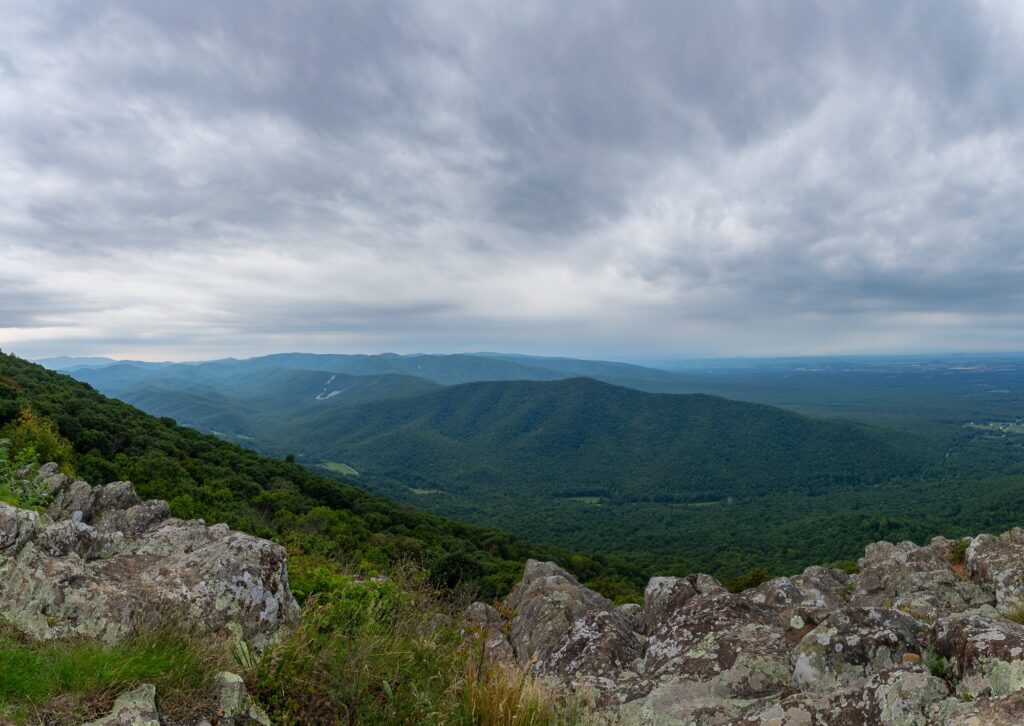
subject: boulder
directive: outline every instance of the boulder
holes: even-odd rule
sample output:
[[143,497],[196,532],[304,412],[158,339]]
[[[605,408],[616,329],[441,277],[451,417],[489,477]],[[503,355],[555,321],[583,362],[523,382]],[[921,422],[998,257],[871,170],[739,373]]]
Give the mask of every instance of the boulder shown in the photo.
[[1018,692],[1003,698],[995,699],[983,699],[969,706],[961,713],[957,714],[947,722],[946,726],[1019,726],[1024,723],[1024,692]]
[[516,657],[504,631],[505,620],[497,609],[491,605],[481,602],[474,602],[464,610],[464,617],[469,626],[480,631],[483,638],[484,656],[492,659],[513,661]]
[[118,696],[113,707],[107,716],[87,723],[82,726],[161,726],[160,717],[155,703],[156,687],[150,684],[142,684],[137,687]]
[[949,559],[952,545],[948,540],[936,539],[929,546],[920,547],[908,541],[895,545],[885,541],[866,546],[864,557],[859,561],[860,571],[856,579],[857,586],[850,599],[850,605],[865,607],[894,607],[931,622],[941,615],[962,611],[992,602],[992,595],[974,583],[963,579],[958,575]]
[[807,623],[818,624],[834,610],[848,603],[853,585],[851,577],[842,570],[815,566],[806,568],[800,576],[777,578],[761,584],[757,588],[745,591],[744,595],[754,602],[780,610],[783,622],[792,623],[791,628],[799,630]]
[[645,633],[645,621],[643,607],[636,603],[626,603],[618,607],[619,612],[626,620],[632,629],[638,633]]
[[128,481],[95,488],[78,481],[65,484],[56,494],[46,516],[0,504],[0,616],[36,639],[83,636],[113,643],[124,639],[139,627],[172,620],[202,631],[231,631],[259,650],[298,615],[299,609],[288,587],[284,548],[272,542],[229,530],[224,524],[208,528],[201,520],[187,521],[171,518],[165,502],[141,502]]
[[925,640],[926,626],[904,613],[888,608],[858,608],[850,607],[837,611],[803,637],[793,651],[793,686],[802,691],[825,692],[840,688],[861,686],[870,675],[901,665],[903,654],[918,651]]
[[1004,537],[995,537],[991,535],[980,535],[974,538],[968,548],[966,554],[967,568],[973,578],[993,590],[995,597],[995,606],[1000,613],[1009,614],[1024,609],[1024,544],[1019,541],[1020,537],[1013,530]]
[[215,678],[215,683],[218,693],[218,710],[220,715],[219,726],[244,726],[248,725],[271,726],[271,722],[266,713],[249,695],[243,679],[236,674],[229,672],[220,672]]
[[796,726],[827,725],[1024,724],[1024,627],[1000,615],[1014,612],[1024,589],[1024,528],[996,537],[975,537],[967,553],[967,564],[953,565],[954,541],[936,537],[929,545],[878,543],[867,546],[859,574],[812,566],[796,577],[777,578],[738,594],[728,593],[718,581],[705,575],[652,578],[647,585],[643,606],[614,606],[551,563],[530,562],[523,580],[505,602],[513,612],[511,644],[518,660],[598,709],[609,722],[649,724]]
[[691,598],[699,594],[710,594],[716,592],[725,592],[724,586],[711,576],[699,573],[684,578],[676,577],[655,577],[650,579],[645,589],[643,609],[643,620],[648,634],[656,629],[669,618]]
[[600,610],[588,613],[574,622],[570,629],[562,635],[555,648],[540,665],[539,671],[545,674],[554,674],[570,679],[582,676],[613,679],[626,670],[643,654],[643,640],[630,626],[628,620],[613,612]]
[[509,640],[520,664],[534,667],[538,671],[553,670],[548,661],[549,656],[566,645],[564,639],[569,635],[577,621],[588,615],[600,612],[608,613],[617,630],[631,631],[627,618],[617,610],[611,601],[581,585],[572,575],[554,563],[528,560],[523,578],[506,599],[505,605],[513,614],[509,635]]
[[955,678],[959,681],[962,690],[974,696],[1003,696],[1024,688],[1024,627],[1000,617],[992,617],[979,614],[960,614],[941,619],[934,626],[934,647],[937,654],[951,661]]
[[[921,671],[896,668],[873,674],[857,687],[820,694],[803,693],[791,696],[747,716],[739,723],[752,726],[864,726],[868,724],[884,724],[888,726],[923,726],[936,721],[928,720],[937,713],[936,706],[950,694],[944,681]],[[955,704],[949,702],[945,711],[955,708]]]

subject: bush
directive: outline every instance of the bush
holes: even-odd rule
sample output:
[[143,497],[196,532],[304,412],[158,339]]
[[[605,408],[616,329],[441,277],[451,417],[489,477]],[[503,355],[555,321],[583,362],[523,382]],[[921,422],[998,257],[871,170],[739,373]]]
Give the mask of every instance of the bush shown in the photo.
[[432,590],[428,573],[407,566],[382,577],[368,579],[356,574],[346,574],[337,564],[309,555],[292,555],[289,560],[289,578],[297,596],[305,601],[302,624],[252,664],[247,674],[251,691],[276,724],[332,723],[387,724],[400,723],[451,724],[566,724],[582,722],[583,711],[553,698],[533,678],[514,665],[503,666],[484,660],[480,646],[461,625],[461,604],[444,599]]
[[18,421],[7,424],[0,432],[0,438],[9,439],[12,450],[17,451],[32,449],[37,455],[41,462],[55,462],[59,464],[61,471],[70,476],[74,475],[73,466],[75,455],[73,444],[61,435],[56,425],[52,420],[38,416],[29,406],[22,408]]
[[966,560],[966,554],[971,542],[971,538],[960,538],[953,543],[950,560],[955,564],[963,564]]
[[[38,473],[39,462],[34,450],[30,447],[22,449],[12,454],[10,450],[11,442],[7,439],[0,439],[0,500],[17,507],[39,509],[45,504],[47,497],[44,484]],[[20,469],[28,469],[28,475],[24,477],[17,475]]]

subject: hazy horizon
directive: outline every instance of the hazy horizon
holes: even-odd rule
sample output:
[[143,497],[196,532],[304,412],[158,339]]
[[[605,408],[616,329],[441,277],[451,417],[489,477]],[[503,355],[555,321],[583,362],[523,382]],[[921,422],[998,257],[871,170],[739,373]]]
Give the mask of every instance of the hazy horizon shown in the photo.
[[[527,358],[563,358],[625,363],[656,368],[661,364],[677,364],[681,365],[740,362],[763,363],[805,360],[809,361],[906,360],[923,360],[954,361],[958,359],[979,360],[994,358],[1024,358],[1024,351],[930,351],[911,353],[860,353],[817,355],[811,354],[803,355],[753,356],[741,355],[700,357],[696,356],[646,355],[640,354],[624,356],[573,356],[557,354],[525,353],[518,351],[479,351],[465,350],[445,352],[433,351],[415,351],[402,353],[391,350],[374,352],[358,351],[311,351],[289,350],[249,355],[219,356],[208,358],[170,358],[119,357],[100,355],[60,355],[36,357],[20,356],[32,361],[44,363],[64,359],[80,361],[93,360],[99,361],[186,364],[216,362],[220,360],[245,360],[276,355],[302,354],[325,355],[394,355],[410,357],[425,355],[476,355],[521,356]],[[17,355],[17,351],[3,351]]]
[[157,360],[243,357],[285,350],[383,352],[494,350],[600,359],[758,357],[1024,350],[1024,5],[1012,2],[660,2],[472,3],[235,1],[196,3],[108,1],[83,3],[0,1],[0,348],[33,358],[64,354]]

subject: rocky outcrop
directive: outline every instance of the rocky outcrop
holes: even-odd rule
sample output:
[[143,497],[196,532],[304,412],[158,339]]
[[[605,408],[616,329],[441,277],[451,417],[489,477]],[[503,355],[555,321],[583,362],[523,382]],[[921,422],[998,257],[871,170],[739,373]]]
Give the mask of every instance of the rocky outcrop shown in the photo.
[[201,520],[185,521],[171,517],[166,501],[141,501],[128,481],[93,487],[82,481],[70,481],[49,464],[39,472],[52,490],[52,501],[45,514],[0,504],[0,617],[34,638],[45,639],[81,635],[114,644],[141,627],[170,621],[204,632],[226,632],[259,650],[300,613],[288,586],[284,547],[228,528],[225,524],[208,526]]
[[612,721],[643,724],[811,725],[924,724],[974,725],[1024,723],[1024,626],[1014,621],[1024,614],[1024,530],[1016,529],[999,537],[984,535],[971,539],[964,561],[956,562],[954,541],[938,537],[926,545],[880,542],[867,547],[856,574],[815,566],[794,577],[777,578],[741,593],[730,593],[709,575],[652,578],[641,605],[617,606],[583,586],[554,563],[529,562],[523,580],[498,609],[476,604],[495,640],[494,652],[514,658],[561,689],[580,695]]

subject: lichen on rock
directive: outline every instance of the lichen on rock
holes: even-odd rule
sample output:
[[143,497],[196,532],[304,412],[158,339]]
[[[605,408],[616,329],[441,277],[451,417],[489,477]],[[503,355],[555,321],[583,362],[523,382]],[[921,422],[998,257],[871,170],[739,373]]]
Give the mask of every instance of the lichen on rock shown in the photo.
[[299,616],[299,608],[289,589],[284,548],[272,542],[231,530],[225,525],[208,526],[201,520],[185,521],[171,517],[165,501],[141,501],[128,481],[99,486],[71,480],[45,466],[41,472],[53,488],[51,504],[44,515],[0,503],[0,617],[30,636],[41,639],[84,635],[108,643],[120,642],[141,627],[173,622],[201,632],[239,633],[252,648],[261,649]]

